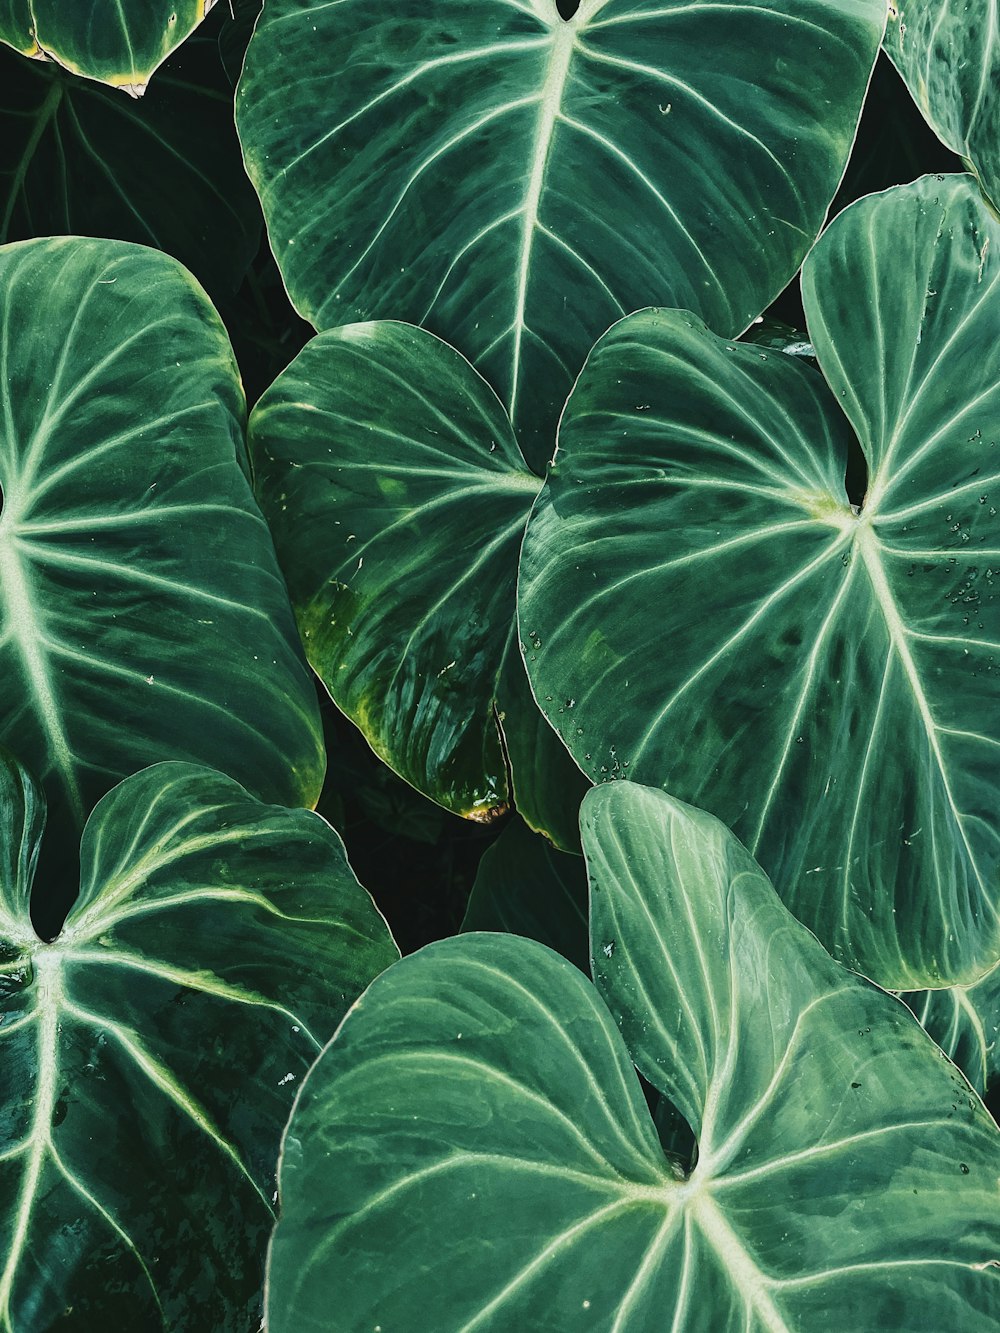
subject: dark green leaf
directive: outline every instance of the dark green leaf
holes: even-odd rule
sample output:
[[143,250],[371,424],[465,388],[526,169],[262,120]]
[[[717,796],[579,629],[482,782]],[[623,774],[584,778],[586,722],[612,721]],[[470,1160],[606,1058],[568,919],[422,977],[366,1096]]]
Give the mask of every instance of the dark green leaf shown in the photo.
[[150,93],[139,104],[101,85],[74,77],[48,62],[28,61],[0,47],[0,242],[57,234],[104,236],[143,243],[165,251],[187,265],[214,296],[230,294],[239,284],[256,249],[260,232],[259,206],[244,171],[232,118],[232,97],[218,53],[214,21],[185,44],[160,72]]
[[556,850],[542,837],[530,830],[522,820],[515,818],[484,853],[462,925],[462,931],[501,931],[530,938],[549,946],[589,975],[590,967],[587,878],[582,858]]
[[[705,806],[727,820],[771,873],[787,904],[843,961],[895,990],[973,982],[1000,954],[1000,518],[1000,223],[985,209],[970,177],[931,178],[863,200],[837,217],[804,265],[803,290],[810,337],[827,382],[798,358],[718,339],[683,312],[644,312],[620,323],[597,345],[565,411],[556,464],[533,512],[523,550],[518,612],[535,696],[583,769],[596,780],[637,777]],[[843,481],[852,428],[867,458],[872,480],[860,515],[849,505]],[[576,698],[571,716],[546,701]]]
[[268,532],[245,479],[242,391],[227,337],[200,287],[172,259],[126,243],[65,239],[17,243],[0,249],[0,668],[7,687],[0,705],[0,736],[42,779],[53,808],[54,844],[73,843],[92,804],[119,778],[157,760],[173,758],[212,762],[269,801],[312,805],[320,792],[324,760],[318,710]]
[[560,19],[554,0],[484,0],[401,9],[368,0],[268,0],[251,42],[237,98],[238,122],[249,172],[260,193],[274,251],[296,308],[320,329],[359,319],[393,317],[425,325],[465,353],[499,392],[533,467],[550,458],[558,413],[593,340],[622,314],[653,301],[691,307],[721,332],[735,336],[787,284],[819,230],[844,168],[885,21],[885,0],[586,0],[569,21]]
[[262,805],[228,777],[189,764],[161,764],[130,777],[100,802],[83,833],[81,893],[58,939],[44,944],[34,935],[28,913],[33,863],[44,820],[42,798],[20,766],[5,758],[0,763],[0,1046],[5,1074],[0,1100],[0,1326],[8,1333],[36,1333],[49,1328],[161,1330],[165,1333],[247,1333],[257,1322],[279,1139],[299,1082],[347,1009],[369,980],[398,956],[384,922],[354,878],[337,835],[315,814]]
[[330,331],[315,338],[263,397],[253,413],[250,432],[258,498],[270,523],[309,659],[339,707],[358,725],[377,754],[412,785],[455,813],[482,820],[493,818],[507,803],[507,780],[495,715],[497,679],[513,619],[517,551],[532,499],[542,483],[528,471],[496,395],[458,354],[425,331],[385,321]]

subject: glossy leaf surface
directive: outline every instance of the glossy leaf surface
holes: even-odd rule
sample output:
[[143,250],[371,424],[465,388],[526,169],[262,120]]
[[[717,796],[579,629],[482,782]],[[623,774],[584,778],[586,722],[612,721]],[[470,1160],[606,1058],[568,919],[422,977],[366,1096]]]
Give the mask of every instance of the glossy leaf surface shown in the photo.
[[70,72],[113,86],[137,97],[143,93],[153,72],[204,18],[214,0],[128,0],[127,5],[106,0],[75,0],[70,5],[60,0],[4,0],[0,5],[0,41],[27,56],[55,61]]
[[[899,1002],[839,967],[788,913],[748,854],[715,819],[625,782],[587,794],[582,828],[593,893],[593,942],[614,945],[598,955],[597,991],[568,963],[534,942],[485,933],[433,944],[376,979],[311,1072],[293,1110],[280,1165],[281,1213],[269,1258],[268,1321],[273,1333],[406,1327],[418,1305],[425,1326],[443,1330],[611,1330],[638,1333],[661,1327],[700,1333],[732,1328],[771,1333],[959,1328],[986,1333],[1000,1316],[996,1179],[1000,1148],[996,1127],[970,1088]],[[680,1104],[699,1137],[698,1163],[687,1175],[661,1151],[631,1061]]]
[[201,289],[175,262],[150,250],[121,243],[68,239],[17,243],[0,249],[0,671],[7,686],[0,704],[0,738],[44,780],[56,837],[77,834],[94,802],[121,777],[157,760],[177,758],[213,763],[265,798],[288,804],[312,804],[318,795],[325,763],[317,707],[270,537],[246,480],[242,391],[226,334]]
[[951,150],[965,158],[995,206],[1000,200],[1000,25],[994,0],[894,0],[883,45],[931,127]]
[[268,0],[251,42],[237,98],[238,123],[249,173],[260,194],[274,251],[297,309],[319,328],[386,316],[424,325],[466,354],[500,394],[530,463],[539,469],[551,455],[557,416],[592,342],[621,314],[652,302],[691,307],[722,333],[735,336],[787,284],[818,231],[844,168],[885,21],[884,0],[584,0],[570,21],[560,19],[554,0],[443,0],[407,10],[364,1]]
[[219,773],[185,764],[160,764],[128,778],[99,804],[83,833],[81,893],[58,939],[44,944],[33,933],[28,913],[33,866],[44,821],[44,803],[24,770],[8,758],[0,762],[0,1050],[5,1076],[0,1098],[0,1327],[7,1333],[32,1333],[57,1326],[138,1328],[173,1333],[245,1333],[258,1319],[265,1247],[273,1219],[274,1175],[280,1134],[300,1080],[350,1004],[372,977],[398,957],[384,921],[354,878],[338,837],[317,815],[264,805]]
[[[1000,224],[984,209],[970,177],[933,178],[862,200],[837,217],[805,264],[803,290],[810,336],[826,380],[797,358],[719,339],[682,312],[644,312],[616,326],[595,349],[566,409],[555,468],[532,515],[522,555],[519,613],[534,693],[582,768],[596,780],[635,777],[707,807],[729,823],[768,869],[787,904],[843,961],[895,990],[974,981],[1000,951],[1000,599],[1000,299]],[[843,483],[851,423],[868,460],[871,484],[860,515],[849,506]],[[544,700],[575,697],[572,723]]]
[[425,331],[385,321],[330,331],[313,340],[264,396],[253,412],[250,431],[258,498],[272,529],[309,659],[340,708],[358,725],[378,755],[406,780],[454,813],[490,820],[508,801],[507,778],[495,716],[497,680],[506,643],[512,634],[517,553],[530,505],[541,484],[523,462],[506,415],[492,391],[458,354]]
[[232,119],[232,96],[218,50],[218,23],[215,15],[161,69],[149,94],[138,103],[96,83],[74,77],[49,62],[23,60],[0,46],[0,242],[57,234],[103,236],[138,242],[166,251],[186,265],[213,295],[228,295],[239,285],[260,241],[259,205],[245,174]]

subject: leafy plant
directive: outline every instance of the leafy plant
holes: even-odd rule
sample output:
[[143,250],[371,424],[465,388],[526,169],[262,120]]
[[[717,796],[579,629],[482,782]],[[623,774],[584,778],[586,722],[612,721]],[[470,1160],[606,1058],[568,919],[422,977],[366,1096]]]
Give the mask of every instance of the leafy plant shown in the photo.
[[[1000,1314],[1000,1282],[991,1266],[997,1247],[996,1130],[969,1087],[898,1002],[838,966],[782,905],[747,853],[717,820],[631,783],[597,788],[584,799],[582,826],[590,877],[596,991],[571,965],[540,945],[502,935],[473,935],[428,946],[376,980],[303,1084],[284,1141],[280,1180],[283,1203],[269,1262],[269,1329],[327,1330],[331,1308],[351,1328],[406,1326],[417,1300],[427,1327],[697,1328],[992,1328]],[[698,1136],[697,1161],[689,1166],[664,1157],[631,1062],[680,1108]],[[396,1255],[391,1282],[380,1278],[386,1243]]]
[[1000,294],[994,10],[981,0],[567,0],[242,0],[220,7],[0,0],[0,1279],[0,1333],[125,1327],[162,1333],[563,1333],[729,1333],[984,1333],[1000,1325],[1000,1133],[994,1120],[1000,1024],[1000,517]]
[[6,758],[0,764],[0,792],[5,818],[0,854],[0,981],[4,1003],[0,1048],[8,1076],[0,1102],[0,1168],[4,1182],[0,1220],[0,1328],[48,1327],[67,1315],[78,1329],[116,1318],[143,1327],[245,1327],[259,1301],[261,1248],[272,1222],[274,1154],[297,1084],[353,999],[396,955],[387,927],[349,870],[340,840],[315,814],[265,806],[216,772],[184,764],[158,764],[128,779],[100,802],[83,831],[80,892],[57,939],[39,941],[29,916],[33,869],[46,818],[41,793],[21,766]]
[[[596,346],[567,406],[554,465],[529,525],[521,568],[520,623],[536,698],[588,776],[651,779],[718,812],[759,853],[792,910],[842,959],[887,986],[903,989],[973,981],[1000,953],[998,884],[996,659],[1000,528],[995,494],[1000,417],[991,351],[1000,335],[996,224],[967,177],[931,178],[858,202],[838,217],[809,256],[802,275],[806,318],[824,379],[800,359],[726,342],[682,312],[648,312],[621,322]],[[856,514],[843,488],[852,425],[871,469],[864,504]],[[574,697],[572,719],[547,701]],[[956,404],[952,386],[960,376],[967,394]]]

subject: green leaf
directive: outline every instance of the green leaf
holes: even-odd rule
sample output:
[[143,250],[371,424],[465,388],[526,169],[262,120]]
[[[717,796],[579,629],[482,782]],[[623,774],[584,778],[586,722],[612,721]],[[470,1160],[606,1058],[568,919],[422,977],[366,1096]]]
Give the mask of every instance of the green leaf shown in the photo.
[[73,844],[90,808],[119,778],[159,759],[208,761],[240,780],[261,797],[284,804],[313,804],[320,790],[325,760],[317,706],[268,532],[245,479],[242,390],[225,331],[200,288],[174,261],[153,251],[117,242],[68,239],[25,242],[0,248],[0,673],[7,685],[0,706],[0,738],[42,779],[53,810],[54,845]]
[[398,956],[384,921],[349,869],[340,839],[316,814],[265,806],[223,775],[182,763],[156,765],[126,780],[98,804],[83,834],[81,893],[58,939],[45,944],[34,935],[28,913],[33,867],[44,820],[42,796],[20,765],[6,757],[0,763],[0,1049],[6,1074],[0,1098],[0,1327],[7,1333],[32,1333],[53,1327],[122,1327],[178,1333],[243,1333],[256,1326],[280,1135],[300,1080],[344,1013],[369,980]]
[[74,0],[70,5],[61,0],[0,0],[0,41],[25,55],[52,60],[72,73],[110,85],[138,98],[144,93],[152,73],[201,22],[215,0],[128,0],[128,4],[110,4],[105,0]]
[[[555,466],[531,517],[522,556],[519,615],[534,694],[582,768],[598,781],[624,776],[660,786],[723,817],[759,858],[790,908],[843,961],[895,990],[974,982],[1000,954],[1000,673],[1000,523],[999,222],[986,211],[969,177],[930,178],[856,203],[834,221],[804,266],[803,293],[811,341],[828,383],[798,358],[719,340],[685,312],[643,312],[619,324],[595,348],[564,414]],[[859,515],[849,506],[843,482],[851,430],[838,401],[853,424],[871,469],[868,495]],[[575,697],[572,723],[545,700]]]
[[979,981],[971,985],[907,993],[900,996],[936,1042],[959,1067],[981,1095],[996,1082],[1000,1073],[1000,1052],[997,1047],[1000,1036],[1000,967],[995,967]]
[[33,30],[33,23],[29,0],[0,0],[0,42],[11,46],[17,51],[31,58],[41,58],[41,52]]
[[263,397],[252,414],[250,433],[258,499],[269,521],[309,659],[339,707],[357,724],[377,754],[412,785],[455,813],[487,821],[502,811],[508,799],[505,765],[495,718],[496,681],[513,622],[517,551],[530,505],[541,484],[524,464],[503,409],[490,389],[458,354],[425,331],[385,321],[333,330],[314,338]]
[[[591,785],[578,768],[539,708],[528,681],[515,626],[504,655],[497,689],[499,706],[498,721],[502,734],[516,809],[530,828],[542,834],[562,851],[579,853],[579,808],[584,795]],[[558,711],[571,712],[576,701],[568,699],[546,701]]]
[[514,819],[483,855],[462,925],[462,932],[501,931],[534,939],[559,953],[588,975],[590,970],[587,879],[582,858],[555,850],[544,838],[533,832],[521,819]]
[[965,0],[959,5],[940,0],[893,0],[883,46],[930,126],[949,149],[963,157],[976,175],[981,187],[996,207],[1000,200],[1000,33],[994,0]]
[[735,336],[787,285],[817,233],[844,169],[885,22],[885,0],[584,0],[571,21],[561,20],[554,0],[492,0],[390,9],[372,0],[268,0],[250,44],[237,97],[237,117],[248,170],[260,194],[274,251],[296,308],[318,328],[388,315],[426,326],[462,350],[498,391],[533,467],[550,457],[557,416],[592,341],[622,314],[653,301],[691,307],[721,332]]
[[0,241],[61,234],[106,236],[143,243],[166,251],[188,266],[213,295],[228,295],[238,287],[259,244],[260,218],[256,197],[244,171],[232,119],[232,98],[218,52],[217,22],[211,22],[184,45],[160,73],[151,92],[139,104],[97,84],[71,76],[49,62],[27,61],[0,47]]
[[[996,1183],[1000,1146],[996,1126],[970,1088],[898,1001],[838,966],[788,913],[748,854],[715,819],[625,782],[587,794],[582,823],[592,891],[598,986],[622,1028],[624,1042],[594,988],[568,963],[534,942],[485,933],[433,944],[383,973],[355,1006],[303,1085],[285,1137],[280,1168],[281,1211],[268,1262],[268,1326],[273,1333],[325,1333],[334,1325],[345,1332],[408,1327],[415,1307],[427,1328],[559,1333],[564,1330],[747,1329],[779,1333],[951,1329],[987,1333],[1000,1317]],[[699,1136],[698,1162],[688,1174],[660,1149],[629,1055],[650,1079],[677,1099]]]

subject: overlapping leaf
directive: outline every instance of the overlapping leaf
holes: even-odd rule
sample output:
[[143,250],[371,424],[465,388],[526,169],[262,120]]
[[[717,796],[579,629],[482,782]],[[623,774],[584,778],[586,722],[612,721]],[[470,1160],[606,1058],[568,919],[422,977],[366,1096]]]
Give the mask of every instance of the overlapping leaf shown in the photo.
[[[285,1138],[280,1172],[281,1212],[269,1259],[268,1326],[276,1333],[349,1333],[409,1326],[416,1308],[426,1328],[534,1333],[579,1330],[794,1333],[952,1328],[987,1333],[1000,1317],[996,1183],[1000,1146],[996,1127],[970,1088],[899,1002],[838,966],[788,913],[748,854],[718,822],[659,793],[624,783],[596,789],[583,801],[583,834],[591,881],[596,980],[625,1041],[595,991],[569,963],[532,941],[476,934],[430,946],[380,976],[354,1009],[303,1085]],[[629,1058],[682,1108],[700,1140],[697,1163],[688,1173],[662,1152]]]
[[[533,788],[527,771],[540,766],[546,779],[565,768],[564,757],[532,700],[514,638],[513,620],[517,554],[531,503],[542,482],[525,465],[502,407],[493,392],[460,355],[425,331],[392,321],[329,330],[313,340],[263,397],[252,414],[250,433],[258,498],[271,526],[309,659],[340,708],[358,725],[376,752],[411,784],[455,813],[488,821],[509,801],[507,767],[496,720],[499,707],[508,746],[523,763],[524,787]],[[571,780],[550,803],[557,808],[577,788]],[[529,796],[527,802],[544,822],[547,806]],[[545,768],[545,756],[554,750],[555,764]]]
[[941,1048],[961,1068],[980,1095],[995,1083],[1000,1073],[1000,967],[996,967],[978,982],[968,986],[958,986],[905,994],[901,997]]
[[209,762],[243,781],[259,796],[290,804],[314,803],[325,767],[317,706],[268,532],[246,480],[242,390],[225,331],[200,288],[175,262],[150,250],[121,243],[66,239],[17,243],[0,249],[0,668],[6,687],[0,705],[0,738],[44,780],[58,839],[75,842],[87,812],[118,778],[163,758]]
[[50,62],[26,61],[0,46],[0,242],[56,234],[105,236],[147,244],[173,255],[188,267],[211,293],[227,295],[237,288],[260,241],[259,206],[244,171],[232,119],[232,96],[219,55],[217,25],[214,21],[194,35],[159,74],[150,93],[138,105],[111,89],[71,76]]
[[153,72],[205,17],[215,0],[129,0],[128,5],[102,0],[75,0],[70,5],[60,0],[2,0],[0,7],[0,41],[27,56],[54,61],[71,72],[119,88],[137,98],[143,93]]
[[890,0],[890,18],[885,37],[885,48],[931,127],[951,150],[963,157],[976,174],[983,189],[995,205],[1000,201],[1000,21],[995,0]]
[[[516,809],[529,827],[544,836],[562,851],[579,853],[579,810],[584,794],[591,784],[576,766],[539,709],[527,678],[515,624],[504,655],[498,683],[498,720],[503,738]],[[575,699],[546,700],[547,706],[565,714],[573,712]]]
[[[767,867],[787,904],[843,960],[895,990],[974,982],[1000,951],[1000,602],[995,593],[1000,577],[1000,229],[968,177],[929,178],[854,204],[833,223],[804,266],[803,290],[810,335],[827,381],[795,358],[717,339],[690,315],[648,311],[618,324],[596,348],[563,416],[557,461],[529,524],[522,559],[519,611],[534,693],[582,768],[594,779],[635,776],[705,806],[727,821]],[[850,418],[868,460],[872,479],[859,515],[843,490]],[[576,699],[571,719],[545,702],[548,697]]]
[[558,413],[592,342],[621,314],[654,301],[692,307],[723,333],[737,335],[791,278],[818,230],[843,171],[886,18],[882,0],[584,0],[570,21],[560,19],[554,0],[443,0],[408,10],[365,1],[269,0],[251,42],[236,102],[247,167],[262,199],[271,242],[295,306],[320,329],[357,319],[392,317],[425,325],[461,350],[495,387],[509,412],[529,462],[539,468],[551,454]]
[[83,834],[81,893],[58,939],[43,944],[32,931],[28,911],[33,867],[44,820],[42,797],[20,765],[0,760],[0,1055],[5,1073],[0,1099],[0,1330],[29,1333],[53,1327],[125,1327],[169,1333],[245,1333],[258,1319],[264,1252],[273,1217],[274,1173],[280,1134],[299,1082],[345,1011],[371,978],[398,956],[384,922],[350,871],[338,836],[315,814],[265,806],[218,772],[178,763],[157,765],[127,779],[100,803]]

